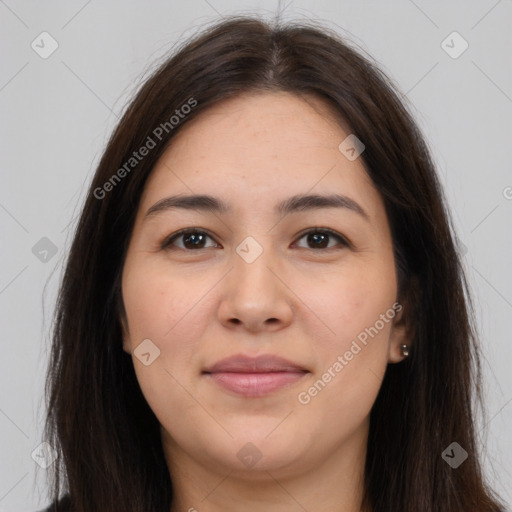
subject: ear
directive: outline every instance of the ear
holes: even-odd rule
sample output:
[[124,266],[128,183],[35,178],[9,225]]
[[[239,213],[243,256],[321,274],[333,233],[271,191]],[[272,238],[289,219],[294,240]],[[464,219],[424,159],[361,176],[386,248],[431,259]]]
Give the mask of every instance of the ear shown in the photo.
[[406,345],[409,352],[414,348],[412,346],[416,329],[415,314],[417,307],[419,296],[419,280],[414,276],[409,279],[405,294],[403,294],[403,299],[396,302],[393,307],[396,314],[393,320],[389,343],[388,363],[397,363],[401,362],[407,357],[402,352],[402,346]]

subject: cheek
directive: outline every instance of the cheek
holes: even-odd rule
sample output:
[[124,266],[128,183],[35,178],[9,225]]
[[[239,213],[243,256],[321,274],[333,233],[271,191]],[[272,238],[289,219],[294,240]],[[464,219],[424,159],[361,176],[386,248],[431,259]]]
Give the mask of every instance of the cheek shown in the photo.
[[[134,267],[128,268],[123,276],[123,298],[127,315],[129,331],[125,338],[132,354],[134,368],[142,393],[153,411],[162,423],[171,423],[170,411],[175,410],[186,411],[194,408],[194,403],[182,385],[190,380],[191,362],[197,350],[197,344],[201,337],[201,323],[194,321],[201,313],[201,304],[199,300],[204,294],[201,283],[196,283],[169,272],[164,272],[156,265],[148,265],[138,264],[136,271]],[[147,366],[137,357],[141,352],[138,348],[143,340],[150,339],[157,349],[150,345],[151,363]]]
[[128,319],[130,342],[133,348],[139,340],[147,338],[154,339],[157,344],[169,345],[167,341],[178,336],[184,341],[192,336],[194,329],[194,322],[191,326],[190,318],[204,293],[200,284],[189,280],[185,281],[177,275],[168,271],[164,272],[155,265],[145,267],[140,265],[136,271],[127,271],[123,279],[123,298]]
[[[194,402],[185,390],[190,388],[189,384],[193,369],[192,362],[198,350],[198,344],[202,337],[203,324],[198,320],[201,315],[205,316],[204,303],[200,301],[205,292],[203,284],[175,275],[163,272],[154,265],[145,267],[139,266],[136,272],[127,272],[123,282],[123,297],[128,318],[129,334],[125,340],[129,345],[135,372],[142,392],[151,408],[162,424],[172,425],[175,420],[169,412],[175,410],[186,411],[194,408]],[[157,348],[150,345],[158,356],[147,367],[138,358],[140,342],[148,338]]]
[[389,337],[391,323],[388,318],[383,326],[380,317],[394,305],[396,297],[396,285],[393,267],[381,265],[358,265],[354,264],[339,271],[333,272],[319,280],[309,280],[303,288],[304,300],[312,311],[322,322],[325,327],[323,338],[323,345],[329,351],[342,349],[361,333],[378,322],[378,330],[382,331],[380,339]]
[[[354,265],[349,272],[330,276],[327,280],[310,289],[308,306],[316,312],[328,329],[314,341],[318,362],[313,379],[301,390],[302,394],[297,397],[299,403],[306,405],[309,412],[329,417],[336,423],[350,424],[355,425],[367,415],[377,395],[388,361],[388,352],[392,322],[397,312],[393,309],[396,297],[396,286],[393,269],[375,266],[374,270],[368,266],[359,269]],[[351,411],[351,417],[347,418],[347,411]]]

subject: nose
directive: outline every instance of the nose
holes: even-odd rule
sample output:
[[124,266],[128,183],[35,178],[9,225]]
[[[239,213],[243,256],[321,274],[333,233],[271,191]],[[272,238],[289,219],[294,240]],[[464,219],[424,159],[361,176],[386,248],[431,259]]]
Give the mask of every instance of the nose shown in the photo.
[[218,311],[219,320],[226,328],[243,330],[255,333],[259,331],[273,332],[282,329],[291,323],[294,309],[293,304],[294,296],[286,282],[286,274],[273,255],[270,248],[266,249],[253,261],[246,259],[235,252],[233,259],[233,266],[223,280],[221,301]]

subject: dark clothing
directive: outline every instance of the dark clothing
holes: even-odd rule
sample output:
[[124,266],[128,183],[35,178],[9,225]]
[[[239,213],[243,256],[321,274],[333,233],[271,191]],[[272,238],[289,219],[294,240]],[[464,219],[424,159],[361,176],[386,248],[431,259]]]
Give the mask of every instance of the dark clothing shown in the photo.
[[49,506],[45,509],[38,511],[39,512],[72,512],[70,506],[71,505],[70,498],[68,494],[60,498],[58,502],[54,502]]

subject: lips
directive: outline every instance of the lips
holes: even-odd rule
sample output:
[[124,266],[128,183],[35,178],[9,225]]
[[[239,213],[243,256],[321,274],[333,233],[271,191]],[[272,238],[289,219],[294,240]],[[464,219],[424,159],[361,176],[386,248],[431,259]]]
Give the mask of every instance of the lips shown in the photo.
[[207,368],[202,372],[207,373],[229,372],[238,373],[258,373],[281,372],[304,372],[308,370],[290,361],[278,356],[272,355],[261,355],[256,357],[252,357],[241,355],[236,355],[219,361],[213,365]]
[[213,382],[229,392],[246,397],[260,397],[276,391],[300,380],[309,372],[304,368],[286,359],[272,355],[263,355],[256,357],[250,357],[242,355],[236,355],[217,362],[213,365],[204,369],[203,374]]

